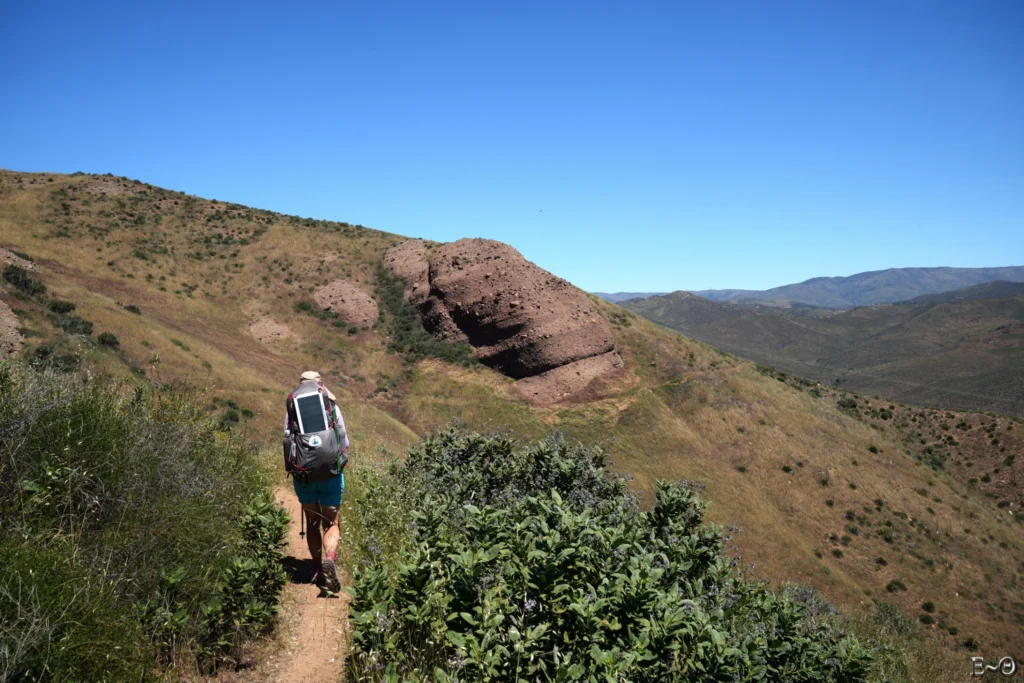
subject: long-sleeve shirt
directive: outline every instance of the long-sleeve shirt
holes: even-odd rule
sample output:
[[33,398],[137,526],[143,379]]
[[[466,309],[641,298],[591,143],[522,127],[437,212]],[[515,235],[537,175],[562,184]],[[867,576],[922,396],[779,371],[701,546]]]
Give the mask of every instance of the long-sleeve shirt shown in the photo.
[[[344,421],[338,405],[334,402],[332,410],[333,418],[337,425],[339,430],[342,452],[346,451],[350,445]],[[289,418],[287,410],[284,419],[284,432],[287,436],[290,432],[289,425]]]

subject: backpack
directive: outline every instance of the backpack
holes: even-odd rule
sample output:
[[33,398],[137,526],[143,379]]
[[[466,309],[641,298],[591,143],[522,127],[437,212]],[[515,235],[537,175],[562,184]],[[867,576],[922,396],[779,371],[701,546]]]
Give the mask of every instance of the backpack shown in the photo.
[[304,381],[299,387],[289,394],[286,403],[289,434],[283,439],[285,470],[304,483],[322,481],[339,475],[349,460],[346,452],[342,452],[342,436],[334,416],[335,403],[329,396],[321,381]]

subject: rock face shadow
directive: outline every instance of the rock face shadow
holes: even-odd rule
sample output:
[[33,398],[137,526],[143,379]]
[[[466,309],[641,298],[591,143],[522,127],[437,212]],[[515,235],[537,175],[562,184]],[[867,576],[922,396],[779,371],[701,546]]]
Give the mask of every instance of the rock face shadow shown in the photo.
[[594,379],[614,373],[622,367],[611,327],[581,290],[527,260],[509,245],[485,239],[467,239],[432,247],[421,240],[409,240],[392,247],[384,257],[384,265],[405,282],[405,297],[419,312],[425,328],[439,340],[468,342],[479,361],[522,383],[520,395],[535,403],[554,403],[579,393]]

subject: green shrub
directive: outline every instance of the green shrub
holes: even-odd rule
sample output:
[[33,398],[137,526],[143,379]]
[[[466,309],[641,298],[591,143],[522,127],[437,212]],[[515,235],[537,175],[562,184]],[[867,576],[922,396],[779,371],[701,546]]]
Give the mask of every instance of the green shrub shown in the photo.
[[125,393],[111,380],[84,379],[7,364],[0,367],[0,632],[4,667],[20,680],[145,680],[164,670],[211,670],[217,662],[237,658],[242,641],[271,627],[283,583],[282,548],[288,518],[273,500],[256,451],[237,439],[225,439],[187,397],[139,388]]
[[857,409],[857,404],[854,398],[845,397],[841,399],[837,402],[837,406],[842,409],[853,410]]
[[17,289],[29,296],[36,296],[44,294],[47,290],[45,285],[40,281],[29,276],[26,270],[18,266],[12,264],[6,266],[3,272],[3,276],[5,280]]
[[543,680],[644,681],[729,680],[759,677],[774,680],[865,681],[872,658],[856,639],[835,628],[829,616],[790,595],[771,592],[764,584],[745,580],[724,552],[723,528],[704,522],[705,507],[691,485],[659,482],[654,509],[641,513],[623,478],[610,478],[602,449],[572,446],[557,436],[523,447],[508,438],[461,434],[451,429],[435,434],[410,451],[407,461],[365,479],[366,492],[358,501],[364,560],[356,571],[350,617],[356,626],[347,671],[352,680]]
[[76,310],[76,305],[71,302],[59,300],[53,300],[48,305],[49,310],[58,314],[66,314]]
[[73,314],[59,315],[55,314],[50,317],[52,323],[67,334],[87,336],[91,335],[93,330],[93,322]]
[[97,341],[104,346],[113,349],[117,349],[120,347],[120,343],[117,337],[113,333],[107,332],[103,332],[98,336]]
[[41,345],[27,354],[28,361],[33,368],[40,369],[50,369],[62,372],[72,372],[80,366],[80,357],[75,353],[66,351],[60,342],[55,343]]
[[880,601],[875,603],[875,609],[870,619],[871,624],[876,628],[881,635],[893,637],[908,637],[916,635],[919,631],[918,626],[910,619],[906,617],[898,605]]

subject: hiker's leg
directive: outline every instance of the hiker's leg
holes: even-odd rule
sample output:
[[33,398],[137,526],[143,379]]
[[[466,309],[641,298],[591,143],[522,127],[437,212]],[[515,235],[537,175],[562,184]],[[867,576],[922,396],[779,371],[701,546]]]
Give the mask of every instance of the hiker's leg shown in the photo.
[[306,538],[310,554],[315,564],[320,564],[322,548],[321,530],[321,506],[317,503],[302,506],[305,513],[306,523]]
[[323,505],[321,508],[323,516],[321,522],[322,526],[326,529],[323,541],[323,554],[322,565],[326,590],[336,594],[341,590],[341,579],[337,566],[337,559],[336,555],[339,538],[339,527],[337,523],[338,513],[338,507],[334,506]]
[[339,509],[335,506],[324,506],[321,508],[322,514],[322,525],[326,530],[323,537],[323,555],[335,560],[340,533],[338,522],[338,515]]

